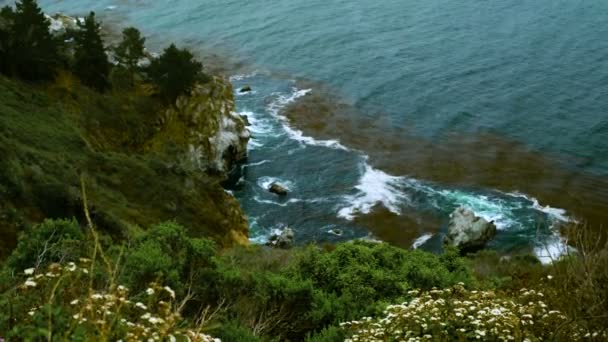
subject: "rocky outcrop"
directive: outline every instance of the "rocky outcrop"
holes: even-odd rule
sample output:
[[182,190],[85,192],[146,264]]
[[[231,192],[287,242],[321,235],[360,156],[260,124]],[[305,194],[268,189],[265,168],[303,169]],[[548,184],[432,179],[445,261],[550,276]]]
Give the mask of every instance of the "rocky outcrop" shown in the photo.
[[251,92],[252,90],[251,86],[246,86],[242,87],[239,91],[241,93]]
[[51,16],[45,13],[45,17],[49,20],[50,24],[49,30],[51,34],[56,36],[61,35],[65,33],[69,30],[77,30],[78,28],[77,23],[77,19],[60,13],[58,13]]
[[477,250],[483,248],[487,242],[491,240],[496,234],[496,227],[493,222],[489,222],[481,217],[476,216],[472,210],[463,207],[459,207],[450,216],[450,220],[448,228],[448,233],[445,239],[445,243],[458,247],[461,251],[468,252]]
[[280,196],[286,196],[288,193],[288,191],[286,187],[278,183],[274,182],[268,187],[268,191],[272,193],[276,194]]
[[150,142],[149,149],[165,149],[168,141],[183,151],[182,162],[194,168],[211,173],[217,173],[225,175],[247,156],[247,145],[250,135],[246,127],[246,123],[241,116],[235,113],[233,89],[229,82],[219,77],[212,77],[211,81],[203,85],[196,86],[191,92],[190,96],[183,96],[178,99],[174,107],[167,110],[164,116],[160,120],[158,133]]
[[287,249],[292,247],[294,243],[294,231],[289,227],[285,226],[280,232],[272,235],[269,240],[267,244],[269,246],[277,248]]

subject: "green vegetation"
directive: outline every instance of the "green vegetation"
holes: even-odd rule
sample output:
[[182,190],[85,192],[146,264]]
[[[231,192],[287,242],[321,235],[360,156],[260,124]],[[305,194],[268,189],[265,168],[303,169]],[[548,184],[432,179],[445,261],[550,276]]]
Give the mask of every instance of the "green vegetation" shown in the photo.
[[161,96],[170,103],[173,103],[179,95],[189,92],[197,81],[204,83],[208,77],[202,72],[203,64],[195,60],[191,52],[185,49],[179,49],[172,43],[158,59],[153,60],[149,68],[148,73],[150,77],[155,83],[159,85]]
[[75,40],[76,44],[74,56],[74,72],[84,84],[99,91],[105,91],[109,86],[108,78],[110,70],[110,64],[107,57],[101,36],[101,27],[95,18],[95,13],[91,12],[85,19],[83,23],[79,21],[78,25],[80,29],[75,36]]
[[[144,39],[134,27],[123,30],[123,39],[115,49],[118,67],[108,63],[98,21],[92,12],[73,34],[76,45],[65,47],[48,34],[48,23],[34,1],[22,0],[14,10],[8,6],[0,13],[0,71],[8,77],[0,76],[0,312],[0,338],[11,340],[171,340],[213,341],[213,336],[226,341],[335,341],[468,340],[606,340],[608,303],[608,246],[578,227],[570,233],[578,253],[545,267],[532,256],[515,256],[506,260],[489,250],[465,257],[450,248],[440,255],[359,241],[329,246],[308,245],[284,251],[263,246],[246,246],[247,223],[237,201],[219,186],[226,176],[190,155],[191,135],[207,142],[200,149],[212,154],[208,137],[215,134],[219,116],[215,108],[233,109],[232,87],[216,77],[209,78],[190,52],[172,45],[144,71],[137,66],[144,53]],[[191,120],[192,112],[203,120]]]
[[[116,240],[87,226],[80,228],[75,220],[47,220],[24,233],[12,255],[6,260],[0,273],[0,330],[14,336],[69,336],[73,338],[128,339],[130,335],[165,338],[201,333],[221,338],[226,341],[371,341],[432,340],[440,341],[481,339],[486,340],[604,340],[608,333],[603,319],[605,315],[606,247],[589,250],[585,258],[565,259],[552,266],[535,269],[534,264],[528,264],[533,272],[505,281],[510,269],[522,268],[526,261],[503,261],[495,275],[503,278],[503,286],[493,286],[492,277],[475,276],[476,268],[494,256],[487,254],[470,259],[452,250],[440,255],[400,249],[383,243],[351,242],[324,249],[313,245],[286,250],[257,246],[222,249],[209,239],[189,237],[187,229],[172,221],[154,225],[146,230],[135,230],[123,239]],[[595,267],[592,280],[585,277],[584,265]],[[584,305],[577,305],[586,300],[594,300]],[[529,287],[518,287],[524,281]]]
[[145,38],[141,36],[140,31],[133,27],[129,27],[124,29],[122,33],[122,41],[114,49],[115,58],[119,64],[112,69],[112,83],[115,88],[126,90],[131,89],[135,83],[135,77],[139,71],[138,62],[145,57]]
[[10,75],[15,75],[27,80],[48,80],[53,78],[55,70],[62,62],[59,56],[59,43],[51,35],[49,31],[49,22],[45,17],[35,0],[22,0],[16,4],[15,12],[9,7],[3,8],[1,13],[2,27],[1,39],[2,53],[2,62],[1,71]]
[[[180,315],[193,326],[196,320],[205,317],[205,332],[219,336],[238,336],[244,340],[271,339],[302,340],[325,329],[320,336],[344,336],[337,326],[340,322],[364,315],[380,314],[388,302],[409,299],[408,291],[415,288],[429,289],[436,286],[450,286],[461,280],[473,287],[474,279],[464,260],[452,253],[440,256],[418,251],[411,252],[387,245],[358,242],[342,244],[329,251],[310,246],[287,251],[256,247],[242,247],[220,252],[211,240],[188,237],[186,229],[174,222],[158,224],[144,231],[137,231],[119,242],[99,235],[89,228],[79,228],[75,221],[53,220],[40,224],[23,234],[16,249],[4,265],[0,304],[0,330],[21,334],[28,327],[35,326],[42,336],[49,334],[48,318],[53,320],[53,331],[64,333],[79,325],[70,318],[83,312],[69,304],[77,299],[81,303],[95,293],[113,293],[119,284],[129,289],[129,298],[146,304],[151,309],[155,307],[147,301],[149,288],[162,284],[169,287],[180,303]],[[80,259],[89,257],[93,264],[84,266],[88,273],[64,271],[71,265],[81,265]],[[134,323],[138,319],[128,310],[112,313],[118,315],[112,322],[123,319]],[[62,270],[67,276],[49,276],[53,269]],[[48,305],[40,310],[37,303]],[[27,285],[28,279],[37,285]],[[91,332],[86,324],[82,329]],[[55,281],[62,281],[54,288]],[[111,329],[121,334],[120,329]],[[55,294],[51,299],[51,288]]]
[[118,46],[114,49],[116,58],[119,63],[124,66],[134,74],[137,70],[138,61],[144,57],[145,57],[145,38],[141,37],[141,34],[139,30],[133,27],[129,27],[124,29],[122,33],[122,40]]

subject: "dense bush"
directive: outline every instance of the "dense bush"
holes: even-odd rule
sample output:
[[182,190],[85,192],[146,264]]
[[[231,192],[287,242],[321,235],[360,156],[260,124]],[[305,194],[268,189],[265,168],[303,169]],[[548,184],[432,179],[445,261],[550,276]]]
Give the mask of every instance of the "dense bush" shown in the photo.
[[189,238],[184,228],[174,222],[166,222],[154,226],[134,239],[130,247],[125,253],[125,264],[120,279],[126,285],[135,293],[143,291],[151,282],[160,281],[172,287],[179,296],[184,296],[190,291],[204,292],[204,285],[209,281],[205,279],[214,264],[213,258],[216,252],[213,242],[207,239]]
[[24,269],[32,267],[36,268],[45,267],[50,263],[61,262],[68,260],[73,260],[86,255],[88,251],[82,243],[84,239],[85,235],[75,220],[47,220],[42,223],[31,228],[21,234],[16,248],[5,262],[5,266],[9,268],[12,273],[16,273],[20,272]]

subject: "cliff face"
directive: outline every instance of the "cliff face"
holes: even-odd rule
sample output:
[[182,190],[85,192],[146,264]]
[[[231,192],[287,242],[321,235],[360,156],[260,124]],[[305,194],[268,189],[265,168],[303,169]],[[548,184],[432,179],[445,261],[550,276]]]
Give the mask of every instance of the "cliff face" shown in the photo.
[[126,236],[134,225],[144,228],[162,221],[175,220],[189,229],[192,235],[210,237],[223,246],[248,243],[248,222],[238,202],[220,186],[227,172],[238,160],[245,157],[248,134],[240,117],[233,115],[234,105],[230,85],[219,79],[196,89],[193,97],[180,99],[176,108],[164,112],[160,119],[156,114],[161,107],[156,100],[137,91],[126,94],[99,94],[70,81],[68,77],[50,87],[26,85],[0,76],[0,193],[0,258],[14,246],[19,231],[48,217],[74,217],[83,220],[79,182],[81,175],[85,178],[91,212],[95,225],[116,237]]
[[148,150],[158,151],[166,148],[168,144],[185,152],[179,157],[183,163],[194,169],[220,175],[225,178],[228,172],[247,156],[247,145],[250,135],[242,118],[234,112],[234,103],[233,90],[230,83],[218,77],[213,77],[211,81],[203,85],[196,86],[192,91],[190,96],[181,96],[176,102],[176,106],[167,110],[158,123],[158,133],[149,141]]

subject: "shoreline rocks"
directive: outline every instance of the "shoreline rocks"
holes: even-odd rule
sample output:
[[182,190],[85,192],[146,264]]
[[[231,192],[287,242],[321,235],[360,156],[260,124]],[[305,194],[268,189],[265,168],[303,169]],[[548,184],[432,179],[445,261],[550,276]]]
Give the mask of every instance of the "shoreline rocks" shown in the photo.
[[293,247],[294,241],[294,230],[287,226],[283,226],[285,227],[278,233],[273,234],[270,238],[266,245],[271,247],[284,249],[288,249]]
[[251,86],[245,85],[247,86],[242,87],[239,91],[241,93],[251,92],[252,90]]
[[445,243],[457,247],[463,252],[472,252],[483,248],[496,234],[496,228],[495,224],[475,215],[473,211],[467,208],[461,207],[455,210],[450,216],[450,220],[448,228],[448,232],[444,240]]

